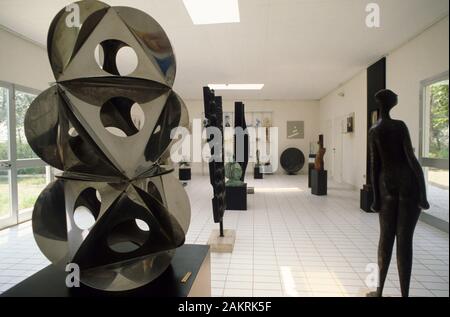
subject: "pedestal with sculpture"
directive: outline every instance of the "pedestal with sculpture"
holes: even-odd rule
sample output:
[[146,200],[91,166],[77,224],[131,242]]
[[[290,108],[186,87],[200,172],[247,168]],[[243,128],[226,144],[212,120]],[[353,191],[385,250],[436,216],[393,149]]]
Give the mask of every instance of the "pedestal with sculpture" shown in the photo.
[[327,195],[327,172],[324,168],[324,157],[326,150],[324,147],[324,139],[323,135],[319,135],[319,140],[318,142],[319,148],[315,158],[314,168],[311,171],[311,192],[313,195],[322,196]]
[[234,162],[226,163],[225,170],[225,175],[227,179],[226,186],[226,210],[247,210],[247,184],[241,181],[243,172],[239,163]]
[[381,297],[390,263],[395,240],[397,249],[397,263],[402,297],[409,297],[409,292],[413,259],[413,241],[414,231],[422,209],[429,209],[423,171],[414,153],[408,129],[404,122],[399,120],[393,120],[390,116],[390,110],[398,103],[398,97],[393,91],[383,89],[374,96],[379,106],[381,119],[369,130],[370,167],[372,177],[373,199],[371,209],[375,212],[379,212],[380,228],[380,236],[378,250],[379,279],[377,290],[366,295]]
[[[254,179],[263,179],[262,166],[260,160],[260,148],[259,150],[260,137],[258,134],[256,137],[256,152],[255,150],[256,158],[256,162],[254,166]],[[257,132],[259,130],[261,123],[261,122],[258,118],[256,121],[256,125],[255,127]]]

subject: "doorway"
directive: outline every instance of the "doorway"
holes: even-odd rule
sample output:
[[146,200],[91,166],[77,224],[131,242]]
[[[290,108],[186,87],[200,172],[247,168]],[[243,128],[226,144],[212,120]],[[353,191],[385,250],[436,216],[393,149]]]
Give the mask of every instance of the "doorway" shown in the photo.
[[333,162],[332,167],[333,165],[332,174],[333,180],[341,184],[343,179],[342,172],[343,157],[342,148],[343,144],[342,123],[343,122],[342,118],[335,118],[333,121],[333,143],[332,152]]

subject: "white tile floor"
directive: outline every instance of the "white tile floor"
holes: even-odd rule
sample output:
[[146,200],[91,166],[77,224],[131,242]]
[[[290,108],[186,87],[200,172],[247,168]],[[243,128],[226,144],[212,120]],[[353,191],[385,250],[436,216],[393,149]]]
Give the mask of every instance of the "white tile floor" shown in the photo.
[[[359,210],[359,192],[330,182],[328,197],[313,197],[307,188],[306,176],[291,176],[271,175],[262,180],[254,180],[248,177],[249,186],[255,186],[257,193],[248,196],[248,211],[227,211],[224,222],[226,228],[237,230],[237,239],[233,254],[212,254],[212,295],[217,296],[361,296],[368,290],[365,281],[367,277],[366,266],[375,262],[378,237],[378,215],[365,213]],[[413,275],[411,286],[411,296],[449,296],[449,235],[420,222],[416,230]],[[33,241],[30,222],[13,228],[0,231],[0,293],[49,264]],[[186,243],[206,244],[212,228],[219,226],[212,222],[211,201],[211,190],[208,177],[194,175],[192,180],[186,188],[191,199],[192,221]],[[400,292],[394,257],[385,291],[385,296],[399,296]]]

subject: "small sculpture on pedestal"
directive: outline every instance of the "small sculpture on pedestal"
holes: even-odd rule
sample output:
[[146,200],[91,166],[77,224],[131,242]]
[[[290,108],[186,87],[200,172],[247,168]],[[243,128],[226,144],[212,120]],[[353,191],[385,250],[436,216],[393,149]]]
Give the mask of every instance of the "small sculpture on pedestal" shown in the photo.
[[242,169],[240,164],[236,162],[230,162],[225,165],[225,177],[228,179],[226,183],[226,186],[233,186],[231,187],[241,186],[245,183],[241,181],[242,173]]
[[258,134],[261,123],[261,122],[258,118],[256,121],[256,129],[257,133],[256,142],[256,162],[254,168],[254,179],[263,179],[263,175],[261,171],[260,153],[259,144],[260,138],[259,134]]
[[326,150],[324,147],[324,139],[323,135],[319,135],[319,140],[317,144],[320,146],[316,155],[315,162],[315,167],[314,165],[315,170],[322,171],[324,170],[324,156],[326,152]]
[[381,297],[391,259],[394,242],[397,238],[397,262],[399,274],[401,293],[403,297],[409,296],[409,290],[413,257],[413,234],[422,209],[429,209],[426,193],[424,175],[421,167],[415,156],[408,129],[403,121],[391,119],[389,112],[399,102],[396,94],[389,90],[381,90],[374,96],[379,105],[381,119],[369,130],[369,142],[373,195],[374,200],[371,209],[379,213],[380,221],[380,238],[378,248],[379,281],[377,291],[366,295],[373,297]]

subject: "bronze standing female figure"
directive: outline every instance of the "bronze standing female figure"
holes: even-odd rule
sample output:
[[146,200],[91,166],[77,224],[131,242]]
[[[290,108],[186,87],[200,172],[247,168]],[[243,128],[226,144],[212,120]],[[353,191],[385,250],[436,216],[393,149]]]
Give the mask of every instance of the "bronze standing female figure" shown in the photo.
[[408,297],[413,257],[413,234],[422,209],[429,209],[429,204],[427,200],[424,176],[422,169],[414,154],[408,129],[404,122],[391,119],[389,112],[398,102],[397,95],[389,90],[382,90],[374,95],[380,107],[380,120],[369,130],[369,141],[371,164],[372,185],[374,192],[374,200],[371,210],[379,212],[380,226],[380,237],[378,249],[379,281],[377,291],[367,295],[381,297],[391,259],[395,238],[397,245],[397,261],[402,297]]

